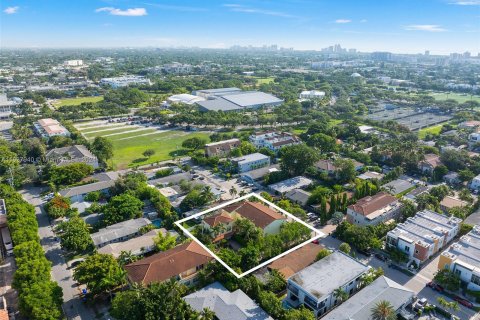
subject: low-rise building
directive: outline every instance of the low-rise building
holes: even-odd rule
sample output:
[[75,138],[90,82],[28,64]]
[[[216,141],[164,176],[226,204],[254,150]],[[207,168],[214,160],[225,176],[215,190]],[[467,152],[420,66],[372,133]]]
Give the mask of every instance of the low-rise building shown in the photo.
[[265,147],[274,152],[278,152],[282,148],[284,147],[301,143],[301,140],[296,136],[290,133],[284,132],[266,131],[268,132],[259,132],[252,134],[249,138],[250,142],[258,149]]
[[323,245],[311,243],[309,243],[291,252],[284,256],[277,259],[268,265],[267,266],[267,270],[275,270],[284,276],[285,280],[289,278],[296,273],[299,272],[315,262],[318,254],[324,247]]
[[6,94],[0,94],[0,119],[8,119],[12,114],[13,116],[16,106],[22,101],[18,98],[12,99],[8,99]]
[[448,213],[449,210],[453,208],[461,208],[465,207],[469,205],[468,202],[462,200],[451,196],[446,196],[440,203],[440,209],[445,212]]
[[473,149],[478,147],[480,143],[480,132],[475,132],[470,134],[469,134],[468,138],[468,142],[469,148]]
[[96,233],[91,234],[91,237],[96,248],[100,248],[105,246],[109,244],[124,241],[130,239],[136,236],[140,235],[140,229],[145,226],[151,224],[150,220],[143,218],[136,218],[138,219],[133,219],[114,224],[98,230]]
[[372,310],[380,301],[388,301],[395,311],[397,315],[403,311],[413,300],[415,293],[394,281],[384,276],[381,276],[361,290],[352,297],[333,310],[321,319],[330,320],[368,320],[372,319]]
[[37,134],[44,138],[48,139],[54,136],[70,136],[70,132],[56,120],[54,119],[48,118],[44,118],[46,119],[41,119],[34,123],[34,127]]
[[201,101],[205,101],[205,99],[201,97],[189,94],[178,94],[168,97],[167,101],[172,104],[179,103],[181,103],[191,105]]
[[255,153],[247,155],[231,159],[232,162],[237,168],[240,173],[246,172],[264,167],[269,166],[270,164],[270,157],[260,153]]
[[364,180],[372,180],[374,179],[379,180],[383,179],[384,175],[384,174],[372,171],[368,171],[364,173],[359,175],[357,178]]
[[197,283],[198,272],[204,268],[213,258],[207,251],[196,242],[192,241],[178,246],[169,250],[155,254],[127,265],[124,267],[127,273],[127,277],[130,283],[137,283],[145,285],[156,282],[163,282],[173,278],[188,286]]
[[[336,174],[338,169],[336,165],[334,160],[327,159],[323,159],[318,161],[314,164],[314,167],[318,169],[320,172],[324,172],[330,175],[334,175]],[[364,165],[364,164],[357,161],[353,159],[344,159],[346,160],[350,160],[353,164],[356,171],[363,169]]]
[[241,173],[240,176],[246,182],[259,185],[266,175],[273,172],[277,172],[280,171],[280,166],[279,164],[276,164],[265,167],[264,167],[246,172],[245,173]]
[[459,124],[458,123],[458,128],[463,129],[473,129],[480,128],[480,121],[476,120],[468,120],[470,121],[465,121]]
[[270,316],[240,289],[238,289],[233,292],[228,291],[223,285],[218,282],[215,282],[188,295],[183,298],[193,309],[199,312],[205,309],[211,310],[215,315],[215,319],[222,320],[244,320],[248,319],[263,320],[274,320]]
[[68,188],[60,190],[59,194],[63,197],[69,198],[72,202],[80,202],[84,201],[84,197],[91,192],[101,192],[107,194],[110,188],[114,186],[115,182],[119,176],[117,172],[105,172],[107,173],[102,173],[92,176],[93,179],[98,180],[97,182],[90,183],[78,186]]
[[436,167],[437,167],[442,164],[441,159],[440,161],[440,156],[435,154],[425,154],[425,159],[420,162],[419,164],[419,168],[423,173],[431,175]]
[[84,163],[93,166],[94,168],[98,168],[98,158],[89,151],[85,146],[81,145],[75,145],[66,147],[52,149],[46,153],[46,157],[47,161],[54,162],[58,166],[62,166],[74,163]]
[[478,175],[472,179],[472,180],[470,184],[470,188],[476,190],[480,190],[480,174]]
[[313,182],[312,180],[302,176],[298,176],[296,177],[290,178],[271,185],[269,187],[271,190],[277,194],[282,195],[290,191],[297,189],[302,189],[312,184]]
[[311,193],[301,189],[294,189],[285,193],[285,198],[286,198],[292,202],[304,206],[306,205],[311,194]]
[[415,185],[413,184],[409,181],[399,178],[401,179],[396,179],[385,184],[383,187],[386,190],[390,193],[394,195],[404,194],[410,190],[414,189]]
[[0,228],[3,227],[7,226],[7,212],[6,208],[5,201],[4,199],[0,199]]
[[453,244],[439,256],[438,269],[448,269],[458,275],[462,282],[466,283],[469,290],[480,291],[480,226],[476,225],[467,235],[462,236],[458,242]]
[[143,76],[133,75],[124,75],[126,76],[107,78],[103,78],[100,80],[100,84],[103,85],[108,85],[114,88],[124,87],[132,85],[150,85],[151,83],[149,79]]
[[305,90],[300,93],[299,98],[302,99],[308,100],[313,99],[322,99],[325,97],[325,93],[324,91],[312,90]]
[[154,239],[160,232],[165,235],[168,231],[164,229],[154,229],[146,233],[137,237],[132,238],[126,241],[121,242],[111,243],[102,247],[98,249],[98,253],[103,254],[109,254],[116,258],[120,256],[122,251],[129,252],[133,255],[136,256],[148,253],[154,250],[155,246]]
[[162,187],[164,188],[159,188],[159,192],[164,196],[170,201],[174,201],[178,198],[179,194],[177,190],[175,188],[169,187]]
[[380,192],[373,196],[368,196],[358,200],[356,203],[347,207],[347,221],[353,224],[363,226],[376,225],[383,222],[386,222],[392,219],[396,219],[400,216],[402,205],[397,198],[385,192]]
[[456,185],[460,183],[461,181],[457,172],[449,172],[442,178],[447,184],[452,185]]
[[458,218],[445,216],[428,210],[425,210],[417,213],[414,217],[410,217],[403,223],[397,225],[396,228],[388,232],[386,242],[387,247],[393,247],[405,253],[408,257],[410,261],[414,261],[419,265],[427,260],[444,247],[458,234],[462,220]]
[[313,311],[316,317],[320,317],[340,302],[333,292],[339,288],[351,295],[357,291],[360,285],[362,275],[368,272],[370,267],[339,251],[336,251],[331,254],[290,277],[287,282],[287,295],[286,302],[293,307],[298,307],[302,305]]
[[235,138],[236,139],[232,139],[215,142],[206,144],[205,147],[205,153],[207,157],[219,157],[221,158],[229,155],[231,151],[235,148],[239,147],[241,143],[240,140]]

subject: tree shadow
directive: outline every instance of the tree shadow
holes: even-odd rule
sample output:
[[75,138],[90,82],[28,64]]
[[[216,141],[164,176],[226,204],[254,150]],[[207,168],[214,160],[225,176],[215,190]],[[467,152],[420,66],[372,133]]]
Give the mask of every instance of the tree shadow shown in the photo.
[[134,160],[133,159],[132,164],[135,164],[147,161],[149,159],[147,158],[138,158]]
[[179,149],[181,150],[177,150],[169,152],[169,156],[174,157],[180,157],[187,156],[189,154],[189,150],[185,149]]

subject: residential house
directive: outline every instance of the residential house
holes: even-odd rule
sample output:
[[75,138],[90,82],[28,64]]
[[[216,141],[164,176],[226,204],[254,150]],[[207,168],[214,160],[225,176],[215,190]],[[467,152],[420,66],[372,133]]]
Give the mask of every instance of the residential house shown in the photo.
[[116,180],[118,179],[119,175],[117,172],[105,172],[107,173],[102,173],[92,176],[92,179],[99,181],[90,183],[78,186],[67,188],[59,191],[59,194],[64,197],[69,198],[72,202],[82,202],[87,194],[91,192],[97,192],[107,193],[110,188],[114,186]]
[[160,193],[164,196],[170,201],[174,201],[178,198],[179,194],[177,190],[175,188],[171,187],[164,187],[158,189]]
[[75,145],[66,147],[52,149],[46,153],[46,157],[47,161],[53,162],[58,166],[62,166],[74,163],[84,163],[93,166],[93,168],[98,168],[98,158],[89,151],[85,146],[81,145]]
[[449,210],[453,208],[461,208],[465,207],[469,205],[468,202],[462,200],[454,197],[450,196],[447,195],[440,203],[440,209],[444,212],[448,213]]
[[292,190],[305,188],[313,183],[313,181],[305,177],[301,176],[297,176],[297,177],[290,178],[271,185],[269,187],[272,191],[276,193],[276,194],[283,195]]
[[468,144],[469,148],[474,149],[478,148],[478,147],[480,144],[480,132],[476,132],[469,134],[468,139]]
[[462,220],[458,218],[445,216],[429,210],[424,210],[417,213],[414,217],[410,217],[403,223],[397,225],[396,228],[388,232],[386,242],[387,247],[393,247],[398,249],[406,254],[410,261],[414,261],[418,265],[423,263],[444,247],[458,234]]
[[383,179],[384,175],[385,174],[375,172],[373,171],[368,171],[364,173],[359,175],[357,178],[364,180],[375,180],[373,179],[379,180]]
[[[321,160],[320,160],[314,164],[314,167],[318,169],[318,171],[328,173],[326,174],[332,175],[332,176],[336,174],[338,169],[335,164],[335,160],[325,159]],[[353,162],[356,171],[360,171],[364,166],[364,164],[357,161],[353,159],[346,159],[344,160],[349,160]]]
[[398,315],[413,301],[415,293],[394,281],[384,276],[381,276],[336,308],[322,318],[325,320],[368,320],[372,319],[372,310],[380,301],[388,301]]
[[284,147],[301,143],[301,140],[296,136],[290,133],[284,132],[267,131],[265,132],[259,132],[252,134],[249,138],[250,142],[258,149],[263,148],[267,148],[272,151],[276,153],[282,148]]
[[234,229],[234,223],[235,219],[233,215],[225,211],[220,210],[220,212],[210,216],[204,218],[201,223],[203,232],[207,232],[214,235],[213,242],[215,242],[228,238],[233,235]]
[[114,224],[98,230],[97,232],[90,235],[96,248],[100,248],[112,243],[124,241],[140,235],[140,230],[141,228],[151,224],[150,220],[143,218],[134,219],[128,220]]
[[478,175],[472,179],[471,183],[470,184],[470,188],[474,190],[480,190],[480,174]]
[[279,233],[281,225],[286,222],[286,217],[276,211],[261,203],[257,202],[245,201],[234,203],[226,206],[220,209],[230,214],[234,219],[238,215],[242,218],[248,219],[255,224],[255,225],[263,230],[265,234],[275,234]]
[[104,246],[98,249],[98,253],[103,254],[111,254],[115,259],[119,257],[122,251],[129,252],[133,255],[137,256],[148,253],[154,250],[155,246],[154,240],[158,233],[166,234],[167,230],[163,229],[154,229],[144,234],[137,237],[132,238],[126,241],[120,242],[111,243]]
[[441,159],[440,161],[440,156],[435,154],[425,154],[425,159],[420,162],[419,164],[419,168],[422,173],[432,175],[435,168],[442,164]]
[[414,189],[415,185],[408,181],[400,178],[387,183],[383,185],[383,189],[387,190],[390,193],[394,195],[404,194],[404,193],[410,191],[408,190]]
[[417,197],[423,194],[429,193],[428,192],[429,188],[425,186],[421,186],[419,187],[414,189],[406,194],[404,197],[405,198],[412,201],[416,201]]
[[192,241],[163,252],[158,253],[129,264],[124,267],[127,273],[127,277],[130,283],[139,283],[145,285],[156,282],[163,282],[173,278],[186,285],[191,285],[195,284],[200,270],[204,268],[207,263],[213,260],[213,257],[202,247],[197,242]]
[[480,121],[475,120],[471,120],[469,121],[465,121],[459,124],[458,123],[458,128],[461,129],[468,129],[473,130],[477,128],[480,128]]
[[209,143],[205,145],[205,153],[207,157],[218,157],[220,158],[228,156],[232,150],[240,146],[241,142],[239,139],[228,139],[230,140],[225,140],[217,142]]
[[290,277],[287,281],[287,297],[285,301],[291,306],[296,307],[303,305],[314,312],[315,316],[319,317],[324,314],[340,302],[334,293],[339,288],[351,295],[359,289],[362,275],[368,272],[370,267],[339,251],[336,251],[328,256],[316,262]]
[[458,275],[463,283],[466,283],[469,290],[480,291],[480,226],[476,225],[469,233],[461,237],[459,241],[451,245],[448,249],[441,253],[438,264],[438,269],[448,269]]
[[298,272],[299,272],[315,262],[318,254],[325,247],[322,245],[311,243],[309,243],[291,252],[284,256],[277,259],[268,265],[267,268],[269,270],[277,270],[281,274],[287,279]]
[[239,173],[247,172],[253,170],[268,166],[270,165],[270,157],[259,153],[255,153],[247,155],[231,159],[231,162],[236,166]]
[[459,176],[460,175],[456,172],[450,172],[443,176],[443,179],[447,184],[452,185],[456,185],[460,183],[461,183]]
[[280,171],[280,166],[279,164],[276,164],[272,165],[253,170],[246,172],[240,174],[241,179],[249,183],[255,184],[255,185],[259,186],[266,175],[273,172],[277,172]]
[[285,198],[286,198],[292,202],[298,204],[302,206],[306,205],[311,194],[311,193],[301,189],[294,189],[285,193]]
[[347,207],[347,221],[353,224],[363,226],[376,225],[383,222],[386,222],[392,219],[396,219],[400,216],[402,205],[397,198],[385,192],[380,192],[373,196],[367,196],[359,200],[354,204]]
[[274,320],[268,314],[240,289],[230,292],[218,282],[215,282],[188,295],[183,298],[193,309],[199,312],[205,309],[211,310],[215,315],[215,319],[222,320],[245,320],[249,319],[262,320]]
[[160,178],[149,180],[146,182],[150,185],[155,186],[159,186],[163,187],[173,185],[179,184],[182,180],[187,181],[191,181],[193,178],[192,174],[188,172],[184,172],[180,173],[167,176]]

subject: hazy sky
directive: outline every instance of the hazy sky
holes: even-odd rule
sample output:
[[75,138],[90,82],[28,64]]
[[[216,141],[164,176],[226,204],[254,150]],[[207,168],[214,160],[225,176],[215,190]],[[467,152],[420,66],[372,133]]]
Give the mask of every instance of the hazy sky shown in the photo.
[[145,46],[164,47],[195,46],[207,48],[222,48],[234,45],[256,45],[271,44],[298,49],[319,49],[339,42],[344,47],[367,51],[383,50],[395,52],[418,53],[428,49],[433,53],[447,54],[451,52],[469,51],[476,54],[480,51],[480,0],[275,0],[255,1],[213,0],[181,1],[146,0],[142,1],[110,0],[0,0],[0,47],[106,47]]

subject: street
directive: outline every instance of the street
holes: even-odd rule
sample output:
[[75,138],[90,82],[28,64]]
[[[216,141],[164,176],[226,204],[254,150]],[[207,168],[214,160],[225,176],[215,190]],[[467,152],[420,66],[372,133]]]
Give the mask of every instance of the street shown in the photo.
[[[375,268],[381,267],[384,271],[385,276],[413,291],[419,298],[426,298],[430,304],[438,305],[437,297],[441,296],[449,302],[454,301],[446,296],[441,294],[426,286],[428,282],[432,281],[434,275],[437,271],[437,268],[439,257],[438,255],[424,266],[415,276],[409,276],[402,272],[396,269],[388,267],[388,263],[377,258],[375,256],[367,257],[361,254],[357,253],[356,258],[360,261]],[[449,311],[461,319],[471,319],[476,315],[475,311],[459,304],[460,310],[458,311]],[[329,236],[320,240],[320,243],[331,249],[338,249],[342,241]]]
[[68,319],[94,319],[95,315],[91,309],[87,308],[78,296],[78,291],[76,283],[73,279],[71,270],[67,269],[67,265],[63,256],[59,241],[55,240],[55,235],[50,226],[48,217],[42,207],[43,203],[40,196],[42,189],[38,187],[30,187],[20,192],[25,200],[34,206],[39,226],[39,235],[41,244],[45,252],[46,257],[52,262],[52,274],[53,278],[63,290],[63,307],[65,314]]

